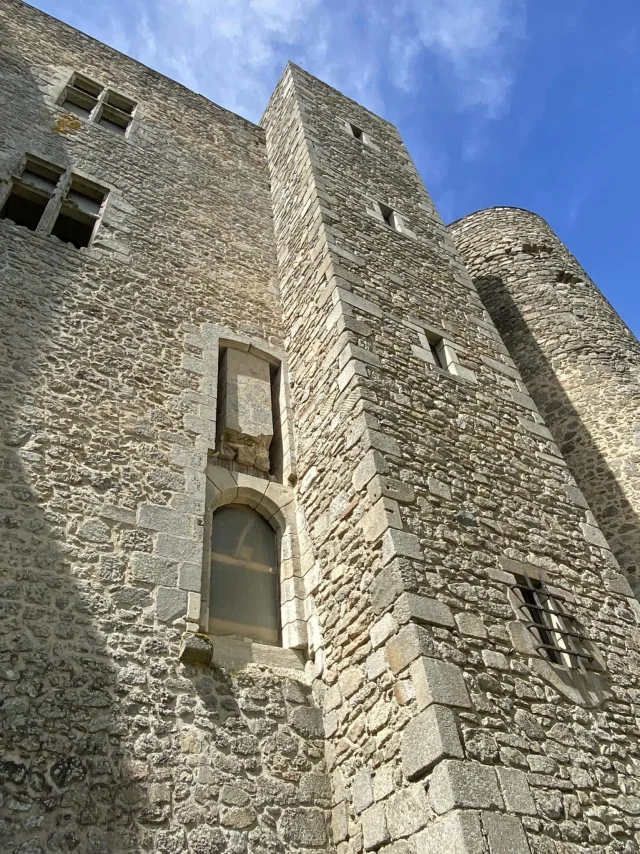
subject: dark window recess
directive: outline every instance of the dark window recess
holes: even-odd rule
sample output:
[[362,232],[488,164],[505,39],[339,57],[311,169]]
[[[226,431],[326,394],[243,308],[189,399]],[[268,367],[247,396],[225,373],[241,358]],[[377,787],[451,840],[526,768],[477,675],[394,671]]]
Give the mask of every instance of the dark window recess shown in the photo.
[[74,178],[66,197],[62,203],[58,216],[51,233],[64,242],[70,243],[77,248],[89,246],[106,192],[105,190],[89,182]]
[[52,165],[29,157],[20,177],[13,179],[10,192],[0,212],[0,218],[6,218],[31,230],[36,230],[49,201],[62,174],[62,170]]
[[105,98],[98,121],[99,124],[120,135],[125,135],[132,118],[133,111],[135,107],[135,103],[113,92],[108,92]]
[[11,219],[15,224],[35,231],[46,208],[49,198],[22,186],[18,183],[14,183],[0,213],[0,219]]
[[435,365],[439,368],[444,370],[446,366],[445,365],[441,354],[442,350],[442,342],[435,343],[429,340],[429,345],[432,356],[434,360]]
[[581,669],[594,663],[594,657],[588,651],[588,638],[579,630],[575,618],[568,614],[563,607],[564,599],[547,591],[543,583],[525,576],[516,576],[516,583],[511,588],[518,592],[523,602],[519,608],[528,620],[526,625],[538,641],[536,648],[552,662],[556,664]]
[[63,108],[75,114],[85,118],[88,117],[98,104],[98,100],[103,90],[102,86],[75,73],[65,91],[62,104]]
[[233,636],[272,645],[280,645],[279,595],[279,578],[275,531],[257,511],[245,505],[227,505],[214,512],[212,521],[209,617],[209,630],[212,634]]
[[284,452],[284,448],[282,428],[281,373],[281,366],[270,365],[271,396],[273,424],[273,437],[269,449],[270,467],[270,471],[281,483],[283,476],[283,471],[284,461],[283,456]]
[[352,124],[350,124],[350,128],[353,136],[357,139],[362,141],[363,139],[363,130],[358,127]]
[[386,225],[397,231],[394,213],[393,209],[382,203],[378,203],[384,221]]

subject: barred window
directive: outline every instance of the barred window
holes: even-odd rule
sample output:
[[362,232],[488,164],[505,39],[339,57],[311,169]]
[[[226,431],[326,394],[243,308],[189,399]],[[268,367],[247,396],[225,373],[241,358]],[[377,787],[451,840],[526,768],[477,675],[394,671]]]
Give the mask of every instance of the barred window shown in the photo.
[[512,587],[521,601],[519,607],[529,629],[537,641],[536,648],[552,663],[578,669],[588,668],[594,664],[595,659],[589,648],[589,640],[580,630],[575,617],[568,614],[564,606],[566,601],[563,597],[549,593],[544,584],[540,581],[524,575],[516,577],[516,582]]

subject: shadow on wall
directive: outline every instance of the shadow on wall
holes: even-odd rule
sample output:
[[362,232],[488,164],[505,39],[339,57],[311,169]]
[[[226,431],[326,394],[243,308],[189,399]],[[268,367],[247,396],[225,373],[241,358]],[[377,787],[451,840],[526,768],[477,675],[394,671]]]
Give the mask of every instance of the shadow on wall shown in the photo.
[[524,382],[561,450],[566,461],[610,545],[615,556],[636,592],[640,592],[640,578],[637,574],[640,567],[636,566],[640,525],[637,515],[622,491],[616,478],[559,382],[552,366],[537,343],[520,311],[500,277],[489,275],[475,278],[474,282],[486,306],[497,303],[501,306],[501,321],[493,317],[499,329],[509,328],[509,336],[518,339],[518,348],[527,354],[527,365],[521,359],[516,361]]
[[[88,537],[85,550],[66,536],[71,506],[81,504],[80,482],[73,477],[70,444],[77,427],[65,412],[50,417],[56,402],[51,399],[52,378],[60,377],[64,354],[55,353],[49,342],[61,320],[62,292],[37,272],[54,257],[45,239],[4,220],[0,222],[0,615],[0,848],[7,854],[34,854],[75,851],[97,854],[140,851],[135,817],[146,814],[144,792],[136,780],[138,763],[124,754],[121,704],[128,687],[120,684],[107,652],[107,636],[96,627],[97,616],[106,612],[98,584],[90,578],[89,565],[102,547],[102,572],[118,573],[118,561],[108,557],[108,546],[96,546]],[[21,150],[28,151],[33,137],[61,167],[69,162],[64,139],[49,132],[53,122],[35,81],[0,22],[0,76],[20,109],[15,123],[4,122],[5,155],[17,161]],[[76,279],[83,278],[85,262],[80,255],[74,262]]]

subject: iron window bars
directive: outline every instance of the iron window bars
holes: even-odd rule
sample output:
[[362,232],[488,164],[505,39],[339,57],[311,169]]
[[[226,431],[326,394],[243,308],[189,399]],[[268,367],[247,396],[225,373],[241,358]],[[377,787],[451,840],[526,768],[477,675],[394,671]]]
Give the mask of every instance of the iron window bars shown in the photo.
[[542,582],[530,579],[528,575],[516,577],[518,581],[510,587],[519,594],[523,601],[518,607],[528,619],[525,624],[541,641],[535,646],[553,663],[583,670],[595,661],[594,656],[587,651],[589,642],[587,637],[578,629],[576,618],[566,613],[562,605],[567,601],[562,597],[548,592]]

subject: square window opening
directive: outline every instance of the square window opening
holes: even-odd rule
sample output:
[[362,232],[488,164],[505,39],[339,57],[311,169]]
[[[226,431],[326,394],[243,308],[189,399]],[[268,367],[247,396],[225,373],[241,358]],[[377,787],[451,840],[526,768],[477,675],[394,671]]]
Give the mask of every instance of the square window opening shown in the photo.
[[131,117],[136,106],[135,102],[113,91],[108,91],[108,92],[105,98],[105,103],[119,111],[126,114]]
[[25,227],[30,230],[35,231],[46,209],[50,197],[38,192],[27,186],[21,185],[18,181],[14,181],[9,194],[0,212],[0,219],[9,219],[19,226]]
[[107,191],[95,184],[75,177],[64,200],[51,233],[64,242],[70,243],[77,248],[89,247],[102,205],[106,196]]
[[527,576],[515,576],[516,582],[512,587],[519,595],[522,602],[520,609],[526,619],[526,625],[538,642],[536,649],[552,663],[575,669],[583,669],[594,664],[595,658],[588,652],[588,640],[578,627],[575,618],[568,614],[563,607],[564,599],[559,596],[550,594],[542,582]]
[[80,74],[76,73],[73,76],[69,85],[74,89],[91,96],[96,99],[99,97],[102,92],[104,87]]
[[98,124],[119,135],[124,136],[131,121],[132,116],[106,104],[103,106],[98,119]]
[[66,92],[62,104],[62,108],[82,118],[88,118],[96,107],[98,103],[97,99],[83,92],[69,87]]
[[20,177],[13,179],[10,192],[0,212],[0,218],[6,218],[11,220],[16,224],[35,231],[54,192],[63,170],[53,165],[34,157],[28,157]]

